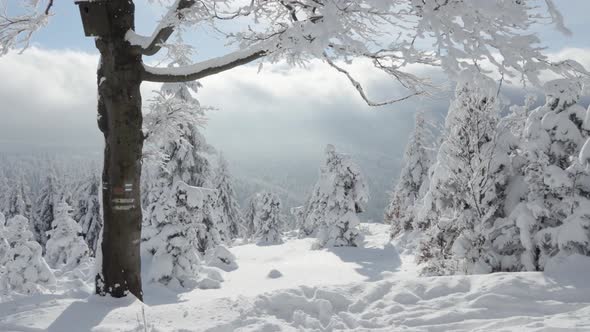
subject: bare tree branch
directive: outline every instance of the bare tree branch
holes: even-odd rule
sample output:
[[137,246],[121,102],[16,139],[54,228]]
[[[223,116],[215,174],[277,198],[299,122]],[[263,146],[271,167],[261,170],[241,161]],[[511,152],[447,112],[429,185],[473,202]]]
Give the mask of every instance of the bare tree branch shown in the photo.
[[415,96],[424,94],[424,91],[417,91],[413,93],[401,98],[388,100],[383,102],[375,102],[369,99],[366,94],[361,84],[356,80],[352,76],[349,72],[335,64],[326,54],[324,58],[328,64],[339,72],[344,74],[355,88],[363,99],[369,106],[376,107],[388,105],[403,101]]

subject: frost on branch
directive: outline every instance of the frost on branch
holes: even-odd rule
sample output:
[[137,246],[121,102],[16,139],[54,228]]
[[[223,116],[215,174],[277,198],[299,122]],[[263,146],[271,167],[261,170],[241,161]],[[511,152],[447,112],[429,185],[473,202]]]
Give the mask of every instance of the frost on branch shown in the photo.
[[361,173],[359,168],[348,155],[337,153],[333,145],[327,145],[326,150],[326,159],[320,170],[319,180],[316,184],[311,196],[308,200],[303,213],[304,217],[304,227],[299,231],[305,234],[317,234],[317,245],[321,247],[342,246],[357,246],[361,244],[362,237],[358,229],[359,221],[358,213],[363,212],[368,201],[368,189],[364,178]]
[[[18,15],[10,15],[8,11],[9,4],[7,0],[0,0],[0,56],[4,55],[10,50],[14,48],[20,48],[25,49],[29,46],[32,35],[47,24],[50,14],[50,10],[53,4],[53,0],[22,0],[17,8]],[[15,6],[10,6],[13,10]]]

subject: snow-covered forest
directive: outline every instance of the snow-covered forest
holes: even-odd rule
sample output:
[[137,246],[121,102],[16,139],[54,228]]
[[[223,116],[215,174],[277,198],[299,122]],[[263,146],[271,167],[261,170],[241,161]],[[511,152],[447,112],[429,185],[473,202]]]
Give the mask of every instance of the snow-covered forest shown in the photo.
[[[67,112],[56,127],[41,113],[0,128],[0,331],[212,331],[590,331],[590,49],[577,37],[590,27],[565,0],[251,0],[165,0],[153,1],[105,0],[70,2],[0,0],[0,73],[16,64],[25,69],[11,77],[0,77],[0,113],[19,118],[33,100],[39,108],[50,101],[74,105],[97,130],[89,134]],[[60,73],[61,68],[84,68],[83,61],[43,61],[39,53],[71,59],[74,51],[44,50],[45,42],[78,46],[67,34],[75,25],[77,37],[93,44],[82,54],[99,62],[88,91],[83,73]],[[27,84],[27,98],[11,97],[22,82],[43,81],[46,70],[52,84]],[[81,131],[103,141],[100,146],[76,144]],[[67,140],[55,146],[44,126],[60,132]],[[80,94],[82,104],[59,93],[61,85]],[[286,104],[308,99],[308,109],[291,111]],[[37,131],[28,141],[14,139],[15,131]],[[285,87],[263,75],[266,71],[292,82]],[[308,121],[309,113],[325,113],[321,124]],[[222,109],[233,101],[239,108],[238,114]],[[342,100],[325,99],[325,89]],[[349,107],[368,114],[350,116]],[[32,52],[34,63],[20,64]],[[296,100],[280,101],[294,92]]]

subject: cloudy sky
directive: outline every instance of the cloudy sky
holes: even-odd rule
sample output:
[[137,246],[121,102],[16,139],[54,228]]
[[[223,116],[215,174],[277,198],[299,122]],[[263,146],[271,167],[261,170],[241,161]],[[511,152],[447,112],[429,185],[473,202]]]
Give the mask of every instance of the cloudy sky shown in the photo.
[[[437,115],[445,111],[449,101],[443,94],[433,99],[418,99],[378,109],[371,109],[365,105],[345,78],[321,63],[312,63],[306,68],[293,68],[280,64],[266,67],[258,74],[256,65],[247,66],[202,80],[203,88],[199,94],[201,103],[219,109],[210,113],[205,137],[218,149],[224,151],[236,173],[282,184],[291,174],[296,179],[305,178],[302,188],[313,184],[325,144],[332,143],[359,158],[362,166],[379,188],[376,192],[380,196],[396,175],[405,142],[412,128],[414,111],[421,108]],[[10,54],[0,60],[0,146],[73,146],[100,151],[101,137],[95,123],[95,72],[98,59],[93,40],[84,37],[77,8],[69,1],[56,1],[55,14],[48,27],[35,36],[34,46],[22,55]],[[573,57],[590,66],[590,41],[588,37],[590,4],[589,0],[555,0],[574,35],[567,37],[547,28],[538,28],[548,52],[559,58]],[[355,65],[371,96],[378,99],[399,94],[387,79],[362,63]],[[198,51],[198,60],[225,53],[223,38],[198,30],[190,36]],[[162,8],[138,0],[137,30],[141,33],[150,34],[159,17]],[[143,84],[144,97],[157,85]],[[379,207],[385,198],[377,197]]]

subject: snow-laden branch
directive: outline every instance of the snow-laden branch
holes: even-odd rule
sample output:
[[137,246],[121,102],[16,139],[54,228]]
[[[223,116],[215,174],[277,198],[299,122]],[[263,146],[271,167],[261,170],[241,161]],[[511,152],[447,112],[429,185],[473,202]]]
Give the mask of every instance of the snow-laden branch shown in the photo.
[[376,107],[388,105],[403,101],[415,96],[424,94],[424,91],[417,91],[408,95],[404,97],[389,100],[382,102],[375,102],[369,99],[366,94],[360,82],[354,79],[348,71],[337,65],[327,56],[323,57],[327,63],[339,72],[345,75],[363,99],[369,106]]
[[4,55],[11,49],[16,47],[25,50],[29,45],[32,35],[47,24],[54,2],[53,0],[41,1],[43,0],[32,0],[22,5],[23,12],[19,15],[11,17],[8,13],[8,5],[4,0],[0,0],[0,56]]
[[128,31],[125,37],[128,42],[132,45],[141,47],[142,54],[150,56],[155,54],[160,50],[162,46],[174,32],[176,24],[183,19],[183,11],[192,7],[197,2],[194,0],[176,0],[167,13],[162,19],[151,36],[143,36],[138,34],[132,30]]
[[183,82],[196,80],[228,70],[238,66],[246,64],[261,58],[268,54],[267,48],[260,47],[252,47],[236,51],[232,53],[216,58],[207,60],[191,65],[176,67],[160,68],[144,65],[144,71],[141,78],[146,81],[166,83]]

